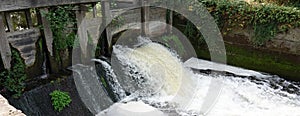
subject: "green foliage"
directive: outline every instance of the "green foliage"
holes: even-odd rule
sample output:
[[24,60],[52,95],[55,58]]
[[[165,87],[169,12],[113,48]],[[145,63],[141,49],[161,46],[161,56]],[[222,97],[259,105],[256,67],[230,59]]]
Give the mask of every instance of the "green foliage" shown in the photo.
[[222,31],[226,33],[232,31],[233,28],[244,28],[248,27],[253,29],[255,33],[253,40],[254,43],[258,45],[263,45],[266,41],[271,39],[278,33],[282,33],[287,31],[292,28],[299,27],[300,23],[300,10],[294,7],[278,6],[279,5],[265,4],[266,5],[261,4],[255,5],[249,4],[243,1],[231,0],[198,0],[203,4],[204,4],[215,19],[217,23],[222,30]]
[[113,18],[110,24],[114,27],[120,28],[123,24],[124,25],[125,20],[122,16],[118,16],[114,18]]
[[69,95],[69,93],[58,90],[53,91],[52,93],[50,93],[52,104],[55,110],[59,112],[65,108],[67,105],[68,107],[71,102],[72,101]]
[[[50,27],[53,33],[53,40],[54,56],[57,62],[62,63],[61,58],[64,57],[63,55],[66,49],[71,49],[79,46],[79,42],[77,38],[76,30],[77,32],[76,25],[76,18],[75,14],[72,9],[75,7],[71,5],[68,6],[59,6],[51,8],[48,13],[44,12],[41,12],[42,15],[46,17],[46,18],[50,23]],[[78,44],[74,44],[74,42],[77,42]]]
[[267,41],[272,39],[272,36],[273,38],[276,34],[278,30],[277,29],[274,24],[263,24],[255,26],[254,25],[254,29],[255,35],[253,39],[255,40],[253,42],[257,45],[263,45],[263,43]]
[[10,92],[14,93],[13,97],[16,98],[20,96],[24,90],[25,86],[24,81],[26,80],[27,76],[25,73],[26,66],[18,52],[16,50],[12,50],[12,67],[10,70],[6,70],[0,73],[0,85],[4,85],[4,87],[8,89]]
[[42,12],[42,15],[44,15],[50,23],[50,27],[53,33],[53,37],[54,37],[53,43],[55,47],[56,50],[62,50],[73,47],[74,41],[76,37],[76,28],[74,28],[75,23],[76,25],[75,15],[72,9],[73,9],[73,6],[58,6],[58,7],[51,9],[48,13]]
[[193,38],[197,32],[196,30],[197,30],[193,24],[192,22],[188,21],[185,27],[184,33],[187,37],[188,38]]

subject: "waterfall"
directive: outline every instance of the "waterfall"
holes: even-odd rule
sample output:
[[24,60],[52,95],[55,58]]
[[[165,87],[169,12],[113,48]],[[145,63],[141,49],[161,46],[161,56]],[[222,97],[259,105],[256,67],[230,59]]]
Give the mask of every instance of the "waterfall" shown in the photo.
[[[146,39],[132,48],[122,45],[115,45],[113,48],[112,69],[110,68],[110,73],[115,73],[115,81],[119,86],[116,88],[122,89],[130,94],[114,105],[98,114],[105,116],[111,114],[115,114],[128,104],[127,108],[132,108],[131,110],[127,109],[123,109],[122,113],[145,115],[148,110],[131,112],[135,109],[143,107],[151,109],[155,112],[162,111],[166,115],[209,115],[213,116],[218,115],[244,115],[248,116],[257,115],[287,115],[291,116],[300,114],[300,99],[299,86],[295,83],[289,82],[276,76],[269,75],[258,72],[211,62],[202,60],[197,61],[196,57],[183,63],[179,58],[176,53],[160,44],[151,41]],[[210,112],[202,111],[205,103],[207,93],[211,91],[209,87],[213,80],[220,80],[222,88],[220,95]],[[206,69],[229,72],[236,75],[206,74],[191,70],[193,69]],[[135,105],[137,101],[139,104]],[[219,83],[214,84],[218,85]]]
[[43,59],[42,69],[42,73],[40,77],[38,78],[45,79],[48,77],[47,66],[47,59],[45,53],[43,53],[44,61]]

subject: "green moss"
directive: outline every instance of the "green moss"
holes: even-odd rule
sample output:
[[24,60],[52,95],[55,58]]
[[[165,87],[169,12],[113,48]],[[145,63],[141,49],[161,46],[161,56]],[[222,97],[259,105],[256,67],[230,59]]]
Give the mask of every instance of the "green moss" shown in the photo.
[[[272,74],[280,75],[282,77],[291,80],[300,80],[299,76],[300,72],[300,64],[290,62],[284,57],[286,56],[282,56],[279,54],[275,55],[271,53],[261,51],[257,50],[243,48],[243,47],[226,44],[227,63],[234,66],[241,67],[258,71],[265,72]],[[198,57],[209,60],[211,58],[207,49],[196,49]]]
[[103,84],[106,89],[108,86],[104,78],[105,77],[100,76],[101,83]]

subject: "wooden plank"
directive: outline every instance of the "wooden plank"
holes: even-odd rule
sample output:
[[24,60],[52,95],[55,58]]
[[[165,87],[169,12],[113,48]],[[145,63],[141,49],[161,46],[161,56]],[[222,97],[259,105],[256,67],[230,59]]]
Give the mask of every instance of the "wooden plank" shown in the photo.
[[173,18],[173,11],[171,10],[169,10],[168,23],[167,30],[169,34],[172,34],[172,30]]
[[81,4],[78,11],[76,11],[77,26],[78,28],[78,34],[81,50],[83,55],[86,56],[87,50],[88,38],[86,26],[86,22],[85,18],[86,14],[87,11],[85,10],[87,9],[86,6],[82,5]]
[[[102,22],[103,20],[103,25],[108,27],[106,27],[106,30],[105,28],[107,42],[108,44],[108,49],[110,49],[112,45],[111,46],[112,41],[112,37],[111,28],[108,26],[107,25],[111,22],[109,22],[112,18],[110,7],[110,3],[108,2],[101,2],[101,7],[103,19]],[[107,52],[109,52],[108,50]]]
[[93,18],[96,18],[97,16],[97,10],[96,3],[92,3],[93,11]]
[[134,3],[138,0],[100,0],[103,2],[112,2],[125,3]]
[[37,8],[41,7],[54,6],[62,5],[73,4],[79,4],[88,3],[99,2],[103,0],[0,0],[0,12],[3,11],[21,10],[22,9]]
[[138,0],[134,0],[131,2],[116,2],[117,6],[116,6],[111,9],[130,9],[139,7]]
[[[141,18],[142,16],[141,20],[142,24],[142,29],[141,29],[143,37],[144,36],[148,36],[149,32],[149,20],[150,22],[149,18],[150,8],[147,6],[143,7],[141,9]],[[147,5],[149,3],[145,0],[141,0],[141,4],[143,5]]]
[[5,15],[6,20],[8,28],[8,29],[10,32],[14,32],[13,22],[11,16],[10,17],[10,12],[6,12],[4,13]]
[[[45,18],[47,17],[41,16],[41,18],[43,29],[44,34],[46,41],[47,48],[51,56],[53,56],[53,44],[52,46],[53,40],[53,35],[52,31],[50,27],[50,22]],[[48,9],[46,8],[42,8],[41,10],[40,8],[40,12],[44,12],[47,13],[48,11]]]
[[[0,0],[0,12],[5,11],[21,10],[24,9],[36,8],[52,6],[64,5],[73,4],[78,4],[91,3],[105,1],[112,1],[110,0]],[[135,0],[114,0],[115,2],[126,3],[134,3],[137,1]]]
[[25,10],[25,13],[27,25],[29,29],[33,28],[32,17],[31,16],[30,9],[26,9],[28,10]]
[[4,66],[6,69],[10,69],[11,65],[10,63],[11,61],[11,51],[8,40],[6,36],[5,27],[3,20],[4,19],[3,17],[3,13],[1,13],[0,16],[0,36],[1,34],[0,39],[0,51],[2,59]]

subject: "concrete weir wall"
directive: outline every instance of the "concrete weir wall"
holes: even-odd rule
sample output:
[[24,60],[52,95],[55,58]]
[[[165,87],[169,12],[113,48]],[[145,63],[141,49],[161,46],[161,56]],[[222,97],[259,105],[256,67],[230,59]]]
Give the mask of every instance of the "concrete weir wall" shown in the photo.
[[288,31],[287,33],[279,34],[275,37],[276,38],[272,40],[268,42],[267,41],[266,47],[272,50],[283,52],[299,55],[300,55],[300,30],[299,28],[295,28]]
[[[270,51],[274,51],[276,52],[283,53],[300,56],[300,28],[294,28],[296,29],[291,29],[285,33],[282,33],[278,34],[272,39],[268,41],[262,46],[259,47],[261,48]],[[224,36],[225,42],[228,42],[232,44],[238,44],[240,45],[253,47],[254,46],[251,42],[253,38],[254,34],[253,30],[249,29],[236,29],[225,35]]]
[[12,106],[8,103],[8,99],[7,101],[1,94],[0,97],[0,108],[1,106],[0,111],[0,116],[24,116],[26,115],[21,112],[23,111],[18,110]]

